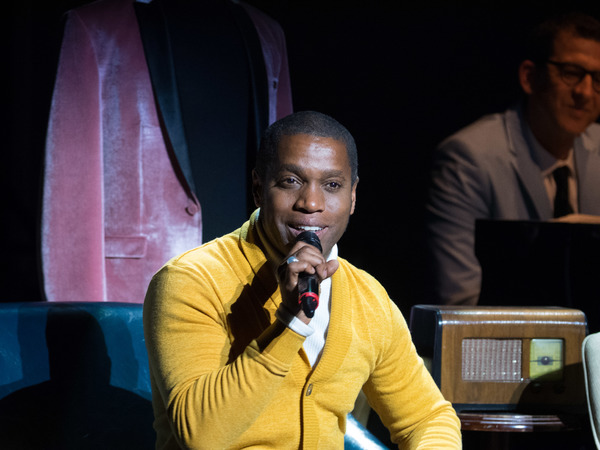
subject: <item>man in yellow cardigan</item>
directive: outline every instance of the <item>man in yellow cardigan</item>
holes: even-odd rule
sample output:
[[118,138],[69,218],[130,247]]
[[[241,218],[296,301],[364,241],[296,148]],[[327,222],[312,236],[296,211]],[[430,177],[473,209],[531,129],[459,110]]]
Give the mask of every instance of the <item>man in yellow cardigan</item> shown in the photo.
[[[265,131],[253,176],[253,195],[258,208],[241,228],[171,260],[151,280],[144,306],[144,324],[151,371],[157,448],[225,449],[230,448],[324,449],[343,448],[346,419],[361,389],[400,448],[421,449],[461,448],[460,423],[452,407],[441,394],[416,353],[405,320],[382,286],[370,275],[337,256],[337,245],[355,208],[358,181],[356,147],[350,133],[334,119],[316,112],[299,112],[277,121]],[[315,275],[319,282],[319,305],[311,318],[298,304],[298,280],[301,273]],[[296,238],[303,231],[315,232],[323,251]]]

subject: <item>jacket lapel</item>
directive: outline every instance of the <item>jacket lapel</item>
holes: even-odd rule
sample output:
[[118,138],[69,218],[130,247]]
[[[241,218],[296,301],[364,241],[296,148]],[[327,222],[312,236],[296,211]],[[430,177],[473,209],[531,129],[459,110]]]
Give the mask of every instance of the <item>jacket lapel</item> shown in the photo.
[[513,165],[520,183],[520,187],[523,192],[523,197],[528,200],[527,205],[530,213],[531,219],[546,220],[552,216],[552,209],[541,177],[541,173],[539,167],[535,163],[532,157],[530,144],[527,142],[525,124],[521,112],[521,108],[509,110],[506,115],[506,123],[507,137],[509,145],[509,150],[513,156]]
[[266,72],[257,33],[247,13],[238,5],[219,0],[206,0],[202,2],[188,2],[181,0],[154,0],[148,4],[135,4],[155,94],[175,156],[189,185],[199,199],[202,207],[204,242],[234,229],[247,218],[253,207],[249,173],[254,164],[259,141],[268,119],[268,99]]
[[331,299],[331,309],[329,327],[327,333],[327,337],[322,357],[316,366],[314,374],[311,378],[315,381],[328,380],[338,371],[345,359],[352,341],[352,329],[350,325],[352,322],[352,307],[348,302],[353,296],[346,281],[346,274],[341,266],[336,273],[332,276]]
[[578,193],[579,209],[580,213],[600,215],[600,184],[598,177],[600,173],[600,149],[597,143],[595,145],[589,130],[575,141],[574,153],[578,182]]
[[166,143],[173,151],[186,182],[188,190],[192,193],[196,191],[183,124],[171,48],[164,18],[159,5],[155,3],[148,3],[134,2],[134,7],[137,17],[155,97],[159,106],[158,111],[159,117],[168,136]]

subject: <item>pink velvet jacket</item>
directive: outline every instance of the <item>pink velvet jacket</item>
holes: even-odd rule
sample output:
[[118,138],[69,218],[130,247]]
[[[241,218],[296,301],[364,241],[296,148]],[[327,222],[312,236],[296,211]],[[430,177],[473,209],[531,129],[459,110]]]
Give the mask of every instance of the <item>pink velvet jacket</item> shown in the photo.
[[[200,244],[202,239],[201,206],[181,175],[181,169],[162,130],[135,11],[131,0],[102,0],[71,11],[67,16],[47,134],[42,225],[42,265],[46,298],[50,301],[105,301],[142,302],[151,277],[168,259]],[[269,123],[292,112],[290,86],[284,35],[278,24],[254,8],[243,5],[257,30],[265,62],[269,93]]]

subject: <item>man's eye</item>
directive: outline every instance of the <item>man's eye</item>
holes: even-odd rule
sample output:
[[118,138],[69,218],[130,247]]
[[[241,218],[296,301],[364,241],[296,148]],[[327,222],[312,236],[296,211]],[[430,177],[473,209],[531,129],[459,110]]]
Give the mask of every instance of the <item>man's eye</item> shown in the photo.
[[336,190],[340,188],[341,186],[341,184],[337,182],[330,182],[326,184],[326,187],[330,190]]
[[573,66],[565,66],[563,70],[563,74],[564,76],[569,78],[576,79],[582,78],[583,70],[577,67]]
[[298,180],[296,178],[292,177],[287,177],[280,180],[280,185],[285,186],[291,186],[299,184]]

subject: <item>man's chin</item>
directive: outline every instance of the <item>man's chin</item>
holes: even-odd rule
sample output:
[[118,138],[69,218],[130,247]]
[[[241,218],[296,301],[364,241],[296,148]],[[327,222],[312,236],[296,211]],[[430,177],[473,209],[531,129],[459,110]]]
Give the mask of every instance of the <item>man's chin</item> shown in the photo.
[[565,120],[565,130],[575,135],[578,135],[586,131],[589,126],[597,120],[597,117],[592,117],[589,112],[577,111],[573,111]]
[[570,120],[566,120],[562,125],[562,129],[566,134],[570,135],[574,138],[584,133],[587,129],[593,122],[588,119],[583,120],[579,118],[570,118]]

